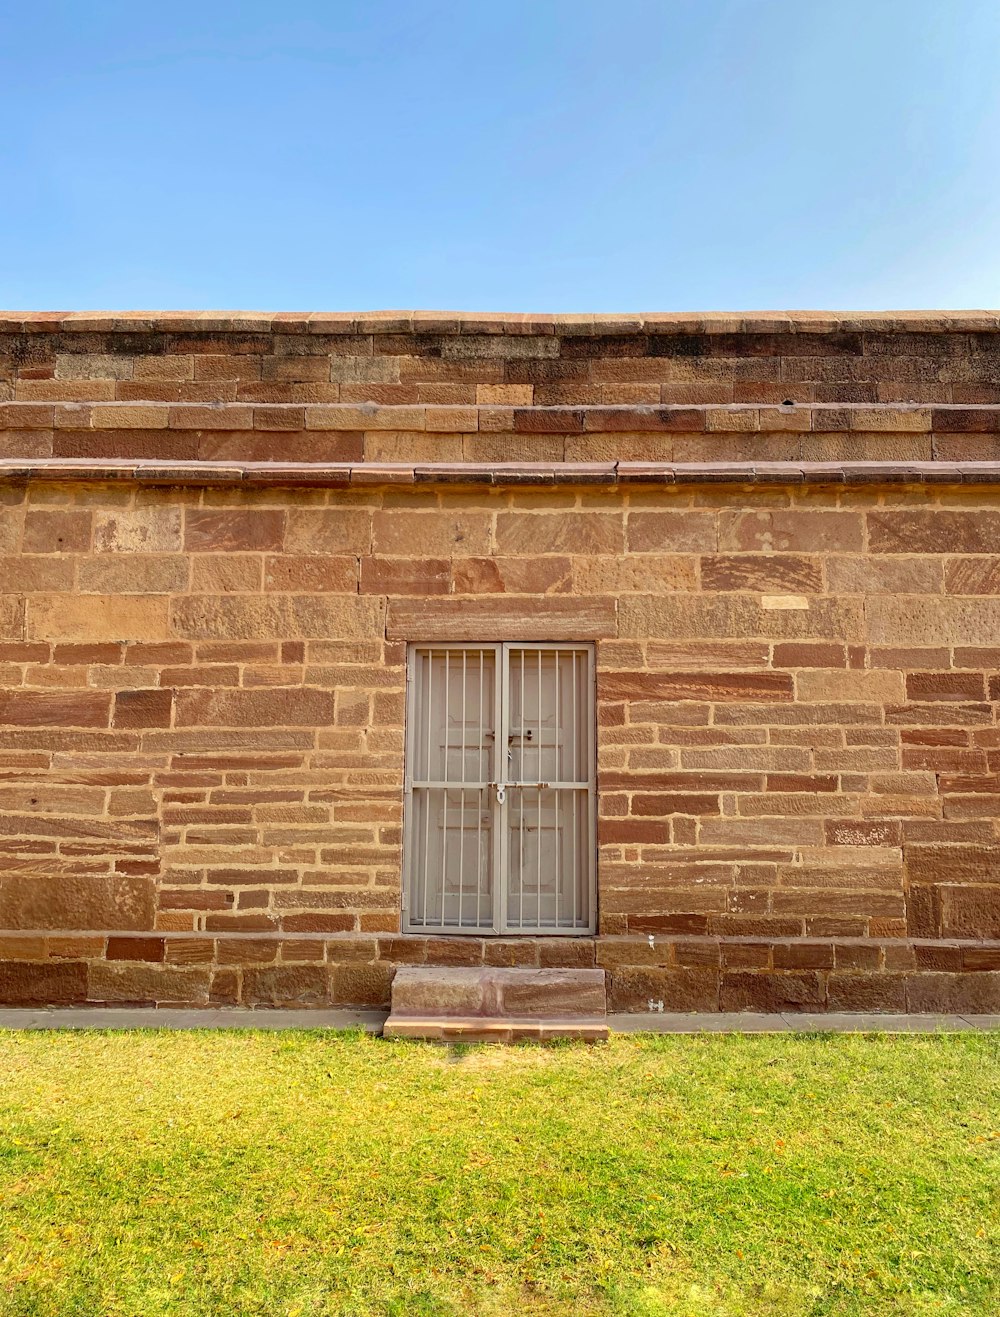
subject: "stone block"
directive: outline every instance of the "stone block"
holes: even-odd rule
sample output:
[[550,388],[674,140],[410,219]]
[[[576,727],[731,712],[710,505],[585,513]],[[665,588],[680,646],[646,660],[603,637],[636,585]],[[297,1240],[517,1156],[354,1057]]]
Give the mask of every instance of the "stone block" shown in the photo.
[[253,1006],[277,1007],[326,1005],[330,1001],[328,969],[323,965],[299,964],[301,965],[249,966],[243,970],[243,1004]]
[[106,510],[98,509],[94,515],[94,548],[97,553],[177,553],[182,547],[182,508],[163,504],[143,504],[133,508]]
[[280,550],[284,543],[286,513],[280,510],[242,509],[229,510],[186,509],[183,546],[190,552],[251,551],[255,552]]
[[116,692],[115,699],[113,725],[118,728],[170,727],[173,701],[173,691],[163,689],[134,689]]
[[392,966],[381,963],[334,963],[331,973],[330,1004],[336,1006],[353,1006],[377,1008],[389,1007],[390,989],[395,971]]
[[823,1009],[826,1003],[826,993],[823,975],[815,971],[789,973],[735,972],[722,973],[720,993],[720,1010],[727,1011],[781,1012]]
[[700,558],[701,585],[703,590],[813,593],[822,591],[824,583],[820,558],[788,554],[720,554]]
[[6,874],[0,887],[0,929],[64,929],[68,930],[109,929],[124,931],[153,929],[155,898],[153,878],[137,876],[44,872]]
[[716,969],[704,968],[672,969],[623,965],[610,970],[609,1009],[614,1012],[634,1013],[661,1010],[679,1012],[715,1011],[719,1009],[719,975]]
[[206,1005],[208,1001],[211,971],[208,966],[191,966],[155,965],[133,962],[101,961],[90,964],[87,970],[87,1001],[93,1003],[152,1005]]
[[521,640],[586,640],[615,635],[617,625],[615,600],[607,598],[502,595],[483,598],[471,597],[434,598],[414,600],[396,598],[390,599],[386,634],[389,639],[464,640],[474,636],[479,641]]
[[193,595],[173,599],[170,618],[176,635],[198,640],[287,639],[372,639],[385,634],[385,605],[380,597],[359,597],[347,595],[273,595],[263,598],[255,596]]
[[81,691],[66,692],[0,691],[0,726],[68,728],[73,727],[94,728],[107,727],[109,723],[111,696],[103,692]]
[[81,963],[37,963],[10,961],[0,961],[0,1003],[15,1006],[71,1005],[83,1002],[87,994],[87,966]]
[[28,639],[54,641],[156,641],[171,638],[168,626],[168,602],[166,598],[143,595],[62,595],[35,595],[27,599],[26,629]]

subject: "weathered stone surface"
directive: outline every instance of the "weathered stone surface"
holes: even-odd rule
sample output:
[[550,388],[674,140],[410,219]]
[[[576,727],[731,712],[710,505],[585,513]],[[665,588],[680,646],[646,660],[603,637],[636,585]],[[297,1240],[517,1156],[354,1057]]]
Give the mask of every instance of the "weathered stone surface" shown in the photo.
[[157,966],[145,964],[105,962],[94,962],[89,968],[87,979],[87,1000],[92,1003],[170,1005],[204,1005],[208,1003],[210,977],[211,971],[206,967]]
[[507,640],[588,640],[616,634],[617,624],[615,600],[605,598],[574,598],[501,595],[484,598],[436,598],[417,601],[394,599],[390,600],[386,633],[389,639],[454,640],[471,635],[482,641]]
[[169,638],[168,619],[168,601],[164,598],[145,595],[65,595],[41,595],[28,597],[26,632],[29,638],[41,640],[92,641],[118,640],[131,642],[164,640]]
[[76,1004],[85,1001],[87,990],[87,969],[83,963],[29,963],[0,960],[0,1002],[14,1006]]
[[97,929],[140,930],[153,928],[155,894],[152,881],[149,877],[59,874],[57,863],[50,863],[50,873],[11,873],[0,877],[0,929]]
[[[998,954],[1000,516],[995,475],[984,464],[940,482],[941,462],[1000,459],[997,319],[893,321],[754,318],[487,321],[391,317],[251,318],[238,324],[174,317],[163,327],[74,318],[6,329],[0,458],[87,459],[94,467],[0,481],[0,936],[12,965],[0,996],[78,1000],[386,1004],[397,966],[603,970],[618,1009],[892,1009],[966,1009],[989,1002]],[[599,936],[463,938],[400,936],[407,643],[519,641],[596,643]],[[928,470],[834,469],[810,483],[802,462],[929,462]],[[316,486],[308,467],[275,484],[271,461],[336,464]],[[214,483],[162,462],[216,461]]]
[[94,522],[94,548],[97,553],[176,553],[182,549],[182,508],[166,504],[149,504],[127,509],[97,510]]
[[330,999],[327,967],[320,965],[283,965],[279,966],[251,966],[243,971],[243,1004],[254,1006],[302,1006],[325,1005]]
[[603,1015],[606,1011],[605,971],[594,969],[562,969],[423,967],[407,967],[397,969],[392,987],[392,1017],[430,1019],[437,1018],[483,1016],[511,1019],[532,1018],[540,1019]]
[[328,596],[296,595],[248,596],[244,597],[194,595],[175,599],[170,613],[175,634],[194,639],[281,639],[285,638],[358,639],[380,634],[384,605],[380,599],[336,595]]
[[867,607],[870,642],[875,644],[900,645],[992,645],[1000,631],[1000,598],[952,598],[932,599],[922,595],[885,595],[870,597]]

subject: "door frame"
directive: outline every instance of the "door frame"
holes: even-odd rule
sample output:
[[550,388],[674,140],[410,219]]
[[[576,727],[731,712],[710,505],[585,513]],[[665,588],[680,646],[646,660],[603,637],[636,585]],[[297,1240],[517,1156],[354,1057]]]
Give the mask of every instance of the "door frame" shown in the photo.
[[[428,936],[581,937],[595,934],[597,915],[597,745],[596,654],[592,641],[471,641],[413,642],[407,643],[404,748],[403,835],[401,882],[401,931],[405,934]],[[413,760],[418,736],[416,663],[418,651],[494,651],[494,724],[495,732],[491,797],[493,874],[491,919],[472,928],[415,923],[408,918],[414,848],[413,835]],[[585,707],[578,730],[585,738],[587,774],[586,801],[586,870],[584,888],[589,912],[585,927],[524,927],[507,921],[507,898],[509,886],[508,831],[509,790],[519,788],[508,781],[506,750],[510,712],[509,673],[511,651],[581,652],[587,665],[583,684]],[[496,787],[504,786],[504,799],[498,802]]]

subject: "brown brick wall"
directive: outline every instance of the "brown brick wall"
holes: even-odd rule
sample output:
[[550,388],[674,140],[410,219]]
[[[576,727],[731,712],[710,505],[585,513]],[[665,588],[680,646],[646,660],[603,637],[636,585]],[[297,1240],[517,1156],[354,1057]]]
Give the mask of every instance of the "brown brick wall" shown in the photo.
[[[415,962],[605,966],[614,1008],[1000,1010],[1000,313],[522,316],[389,312],[364,315],[0,314],[0,1002],[384,1004],[395,966]],[[577,939],[399,936],[404,647],[406,640],[596,640],[599,684],[599,936]]]
[[[394,965],[422,961],[606,965],[618,1009],[775,1007],[995,1010],[1000,1002],[1000,730],[1000,491],[990,486],[594,487],[144,488],[132,481],[0,484],[0,998],[8,1001],[383,1002]],[[435,939],[398,937],[405,639],[596,639],[599,671],[600,935],[597,939]]]

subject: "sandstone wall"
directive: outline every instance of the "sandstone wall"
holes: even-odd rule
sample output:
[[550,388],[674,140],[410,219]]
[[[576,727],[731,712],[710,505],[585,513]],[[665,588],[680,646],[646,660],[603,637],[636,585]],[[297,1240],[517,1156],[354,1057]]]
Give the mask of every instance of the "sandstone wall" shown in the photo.
[[[418,962],[605,966],[614,1008],[1000,1010],[1000,316],[996,312],[835,315],[460,316],[392,311],[367,315],[0,314],[0,1001],[382,1005],[396,965]],[[430,938],[399,935],[404,661],[407,640],[595,640],[599,678],[599,935],[595,938]]]
[[[1000,880],[997,869],[1000,667],[1000,498],[984,487],[768,487],[225,489],[36,480],[0,486],[0,544],[5,591],[0,633],[0,998],[25,1001],[302,1002],[381,1003],[394,965],[423,961],[605,965],[618,1009],[780,1007],[990,1010],[1000,991]],[[568,940],[398,937],[405,640],[596,639],[599,671],[600,938]]]

